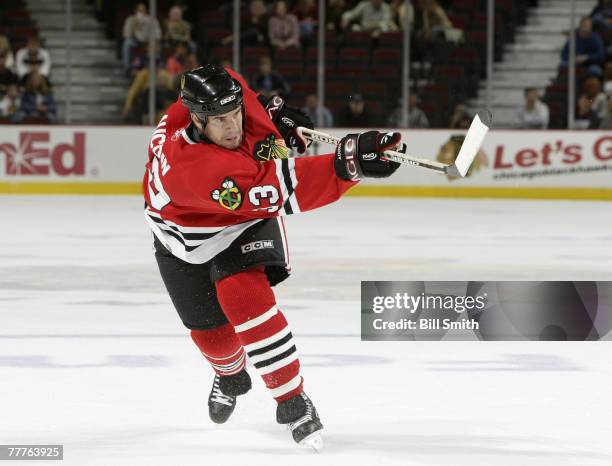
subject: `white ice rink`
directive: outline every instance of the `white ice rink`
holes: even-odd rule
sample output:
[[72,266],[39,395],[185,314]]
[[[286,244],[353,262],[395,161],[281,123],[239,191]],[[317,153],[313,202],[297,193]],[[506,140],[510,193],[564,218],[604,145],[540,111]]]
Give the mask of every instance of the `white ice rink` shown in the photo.
[[216,426],[208,419],[207,400],[213,374],[179,322],[157,272],[139,197],[0,197],[2,220],[0,248],[0,444],[63,444],[65,465],[140,465],[263,466],[332,465],[507,466],[612,465],[612,342],[360,342],[360,280],[612,280],[612,203],[599,202],[564,202],[347,198],[330,207],[287,219],[294,274],[276,290],[278,300],[293,329],[302,358],[305,387],[320,412],[325,428],[325,448],[321,455],[296,447],[283,427],[275,423],[275,405],[258,378],[251,393],[240,398],[234,415],[226,425]]

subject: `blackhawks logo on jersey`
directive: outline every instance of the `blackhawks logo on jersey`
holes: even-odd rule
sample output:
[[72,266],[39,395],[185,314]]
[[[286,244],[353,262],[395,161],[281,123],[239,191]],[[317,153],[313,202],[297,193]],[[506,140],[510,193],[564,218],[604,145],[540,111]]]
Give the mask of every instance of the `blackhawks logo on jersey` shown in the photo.
[[230,178],[225,178],[220,189],[216,189],[210,192],[212,199],[218,202],[223,207],[232,211],[236,210],[241,206],[243,197],[241,190],[236,185],[234,181]]
[[253,153],[257,160],[266,161],[274,159],[288,159],[289,151],[285,144],[285,141],[281,139],[277,140],[274,134],[270,134],[262,141],[258,141],[255,145]]

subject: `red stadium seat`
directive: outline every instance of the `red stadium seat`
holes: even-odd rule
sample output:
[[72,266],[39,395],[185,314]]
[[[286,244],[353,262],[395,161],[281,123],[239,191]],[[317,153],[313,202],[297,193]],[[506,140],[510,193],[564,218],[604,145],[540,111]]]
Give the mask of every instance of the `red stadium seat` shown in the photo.
[[371,37],[370,33],[361,31],[348,31],[344,33],[343,44],[347,46],[359,46],[361,47],[369,45],[371,41]]
[[388,87],[387,83],[375,82],[363,82],[359,84],[359,92],[366,97],[382,97],[386,95]]
[[299,96],[304,96],[311,93],[315,93],[316,91],[316,83],[314,82],[298,82],[293,85],[293,93]]
[[401,47],[403,43],[403,32],[390,32],[381,34],[379,39],[381,47],[386,45],[396,47]]
[[206,30],[208,40],[214,40],[219,41],[228,36],[232,34],[232,33],[231,29],[227,28],[210,28]]
[[333,30],[327,30],[325,33],[325,43],[326,47],[331,47],[336,45],[337,43],[337,35],[335,31]]
[[364,49],[360,47],[344,47],[339,51],[338,58],[340,64],[361,62],[366,63],[368,62],[368,53],[364,53]]
[[370,76],[376,79],[399,79],[400,74],[402,69],[401,64],[392,65],[382,64],[377,64],[371,67],[370,72]]
[[340,66],[335,72],[336,75],[340,77],[358,79],[363,79],[364,76],[369,76],[370,71],[367,63],[345,63]]
[[252,64],[257,64],[260,57],[265,56],[270,56],[270,50],[266,47],[254,46],[250,46],[252,47],[247,46],[242,50],[243,54],[243,59],[245,63]]
[[[317,62],[318,58],[318,49],[313,47],[307,49],[306,55],[306,59],[307,65]],[[325,47],[325,59],[326,63],[335,63],[336,57],[336,53],[335,49]]]
[[289,62],[302,62],[302,52],[300,48],[294,47],[289,47],[285,49],[276,49],[274,53],[274,58],[276,63]]
[[386,63],[401,64],[402,60],[402,51],[400,48],[392,47],[382,47],[376,49],[373,54],[373,64]]
[[200,25],[205,26],[209,26],[216,27],[223,26],[227,18],[222,12],[217,11],[213,10],[203,11],[200,16]]
[[279,63],[276,67],[277,71],[285,78],[291,82],[300,79],[302,75],[302,64],[284,63]]
[[343,81],[337,82],[326,82],[326,94],[331,98],[338,97],[347,99],[354,91],[353,84]]
[[468,15],[462,14],[450,14],[449,16],[449,20],[450,20],[454,27],[465,30],[468,23],[467,16]]
[[26,117],[22,120],[22,124],[50,124],[50,121],[45,117],[39,117],[29,116],[31,117]]

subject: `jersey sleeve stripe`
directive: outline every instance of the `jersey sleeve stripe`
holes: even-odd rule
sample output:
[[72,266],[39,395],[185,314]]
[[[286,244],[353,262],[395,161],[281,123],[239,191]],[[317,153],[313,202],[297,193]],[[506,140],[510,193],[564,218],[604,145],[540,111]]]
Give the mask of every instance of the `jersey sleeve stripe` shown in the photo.
[[285,181],[285,177],[283,171],[283,166],[282,164],[283,160],[275,159],[274,161],[276,168],[276,173],[279,184],[280,190],[281,188],[282,200],[283,204],[279,210],[280,215],[289,215],[285,210],[286,200],[288,197],[288,192],[287,185]]
[[295,213],[292,206],[291,199],[294,194],[293,182],[290,171],[289,164],[290,160],[294,163],[296,162],[291,159],[282,159],[281,162],[283,177],[286,187],[287,196],[284,200],[283,208],[288,215]]
[[298,181],[296,176],[295,167],[295,159],[290,158],[292,159],[288,159],[288,168],[292,185],[292,191],[290,194],[289,201],[291,205],[294,214],[301,212],[298,203],[297,197],[295,191],[297,187]]
[[289,215],[301,212],[295,195],[295,188],[297,184],[297,179],[295,173],[295,160],[290,158],[291,159],[285,159],[275,160],[277,176],[282,193],[283,205],[279,211],[281,215]]

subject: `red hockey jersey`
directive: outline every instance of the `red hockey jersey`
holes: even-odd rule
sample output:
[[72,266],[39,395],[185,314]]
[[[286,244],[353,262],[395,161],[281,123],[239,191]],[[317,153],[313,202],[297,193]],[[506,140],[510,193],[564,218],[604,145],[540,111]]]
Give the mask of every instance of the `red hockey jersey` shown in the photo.
[[255,94],[238,74],[227,71],[242,84],[245,119],[243,141],[237,150],[226,149],[211,143],[193,141],[186,130],[191,121],[187,110],[179,101],[173,104],[162,118],[154,133],[149,146],[149,157],[143,182],[144,195],[146,200],[145,217],[154,234],[175,256],[187,262],[197,264],[207,262],[229,246],[244,230],[262,219],[292,214],[317,208],[335,201],[355,183],[339,179],[334,172],[334,154],[288,159],[284,141]]

